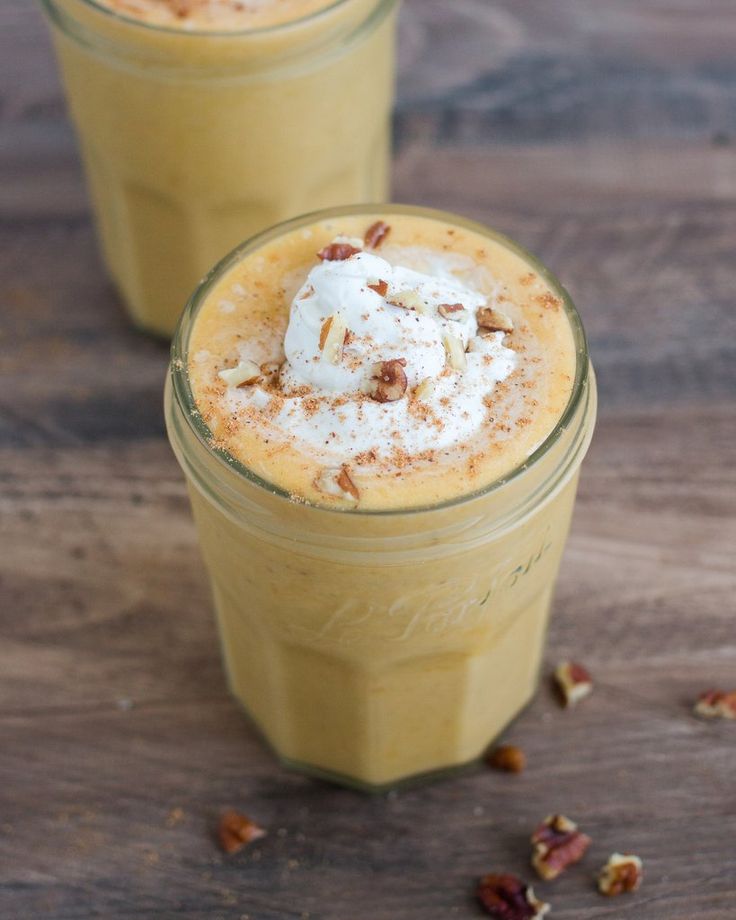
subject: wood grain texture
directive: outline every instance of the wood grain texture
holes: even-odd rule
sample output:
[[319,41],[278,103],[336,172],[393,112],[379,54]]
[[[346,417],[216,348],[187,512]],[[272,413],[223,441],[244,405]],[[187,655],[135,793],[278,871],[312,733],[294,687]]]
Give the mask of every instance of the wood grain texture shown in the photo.
[[[507,735],[528,753],[529,769],[519,778],[474,769],[452,781],[370,799],[278,769],[225,691],[209,598],[180,472],[165,442],[160,402],[167,348],[130,330],[98,263],[82,178],[40,14],[28,0],[4,0],[0,7],[0,690],[0,920],[168,917],[267,920],[436,920],[480,916],[471,898],[475,876],[497,868],[529,875],[527,834],[549,810],[569,812],[595,840],[583,870],[539,888],[561,920],[727,920],[736,916],[736,732],[732,724],[704,724],[690,715],[692,697],[709,685],[736,686],[736,565],[736,155],[730,139],[736,135],[736,13],[730,0],[677,0],[621,0],[613,5],[571,0],[409,0],[403,16],[395,197],[457,210],[494,224],[532,248],[560,274],[582,309],[601,386],[601,419],[588,461],[556,599],[547,662],[578,656],[596,673],[597,692],[574,713],[561,712],[546,687]],[[646,883],[635,897],[606,902],[593,891],[593,871],[616,848],[634,850],[645,859]],[[234,859],[220,855],[212,836],[219,808],[241,807],[269,829],[269,836]]]

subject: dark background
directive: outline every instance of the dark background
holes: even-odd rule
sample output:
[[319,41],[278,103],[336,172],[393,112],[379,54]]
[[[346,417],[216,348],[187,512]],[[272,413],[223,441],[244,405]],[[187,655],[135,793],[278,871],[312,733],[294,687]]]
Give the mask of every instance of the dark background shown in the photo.
[[[471,896],[476,875],[499,868],[530,875],[527,837],[550,810],[570,813],[595,840],[583,868],[539,889],[560,920],[721,920],[736,917],[736,724],[699,722],[690,715],[691,699],[708,686],[736,687],[736,410],[736,7],[732,0],[408,0],[402,13],[395,198],[452,209],[495,225],[537,252],[571,289],[586,322],[601,388],[600,424],[582,477],[580,498],[555,604],[547,666],[570,654],[586,663],[598,679],[595,694],[572,714],[560,711],[546,687],[508,735],[529,754],[529,771],[515,778],[478,768],[453,781],[371,799],[282,771],[264,750],[225,691],[205,578],[178,468],[165,441],[160,404],[167,349],[130,329],[99,264],[76,150],[40,11],[32,0],[0,0],[0,916],[2,920],[158,917],[343,920],[444,920],[478,915]],[[615,848],[642,855],[647,879],[636,896],[607,902],[594,893],[594,871]],[[270,836],[235,858],[223,858],[211,838],[218,813],[226,805],[242,808],[270,830]]]

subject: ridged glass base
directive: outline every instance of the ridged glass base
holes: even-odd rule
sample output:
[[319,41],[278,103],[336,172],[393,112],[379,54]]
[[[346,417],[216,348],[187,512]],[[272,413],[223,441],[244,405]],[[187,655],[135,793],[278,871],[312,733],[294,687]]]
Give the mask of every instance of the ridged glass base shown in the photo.
[[394,791],[402,791],[419,787],[470,773],[482,764],[487,750],[492,747],[517,720],[534,698],[534,693],[529,701],[502,727],[495,737],[490,739],[484,750],[475,756],[465,761],[376,784],[367,782],[355,777],[299,760],[282,756],[273,745],[264,731],[243,703],[235,697],[240,709],[262,742],[283,767],[294,772],[369,795],[381,795]]

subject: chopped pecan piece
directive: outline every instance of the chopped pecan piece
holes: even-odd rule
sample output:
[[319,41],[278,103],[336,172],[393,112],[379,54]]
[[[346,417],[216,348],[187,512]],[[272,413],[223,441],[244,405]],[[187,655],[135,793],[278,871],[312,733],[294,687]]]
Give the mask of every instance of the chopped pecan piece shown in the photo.
[[333,316],[331,315],[326,318],[322,323],[320,330],[319,343],[319,350],[323,352],[326,341],[333,322]]
[[465,371],[467,367],[467,361],[462,341],[454,335],[450,333],[446,333],[443,337],[443,342],[449,366],[455,370],[460,371]]
[[487,763],[493,768],[507,772],[514,773],[522,773],[526,766],[526,757],[523,751],[518,747],[514,745],[501,745],[491,751],[487,758]]
[[383,221],[379,220],[370,226],[366,232],[364,239],[365,245],[368,248],[377,249],[383,242],[390,232],[390,226]]
[[427,306],[416,290],[404,290],[392,295],[388,300],[389,304],[409,310],[413,310],[419,313],[427,313]]
[[476,315],[476,320],[479,327],[488,331],[495,332],[500,331],[506,333],[511,333],[514,327],[513,322],[507,314],[489,307],[482,307],[477,310]]
[[265,836],[266,831],[245,816],[233,810],[228,810],[221,815],[218,830],[218,837],[221,848],[228,854],[234,854],[250,843]]
[[237,366],[232,368],[221,370],[218,375],[228,386],[237,387],[245,385],[251,385],[257,382],[261,375],[261,368],[254,362],[250,360],[239,361]]
[[342,359],[343,349],[348,331],[345,321],[340,313],[335,313],[324,320],[320,331],[319,348],[322,353],[322,359],[333,364],[339,364]]
[[414,398],[420,400],[420,401],[429,399],[435,392],[436,388],[436,384],[433,378],[428,377],[423,380],[420,383],[415,389],[413,393]]
[[536,898],[532,888],[520,879],[510,874],[488,874],[480,879],[477,891],[478,899],[489,915],[497,920],[535,920],[545,915],[551,907]]
[[455,303],[453,304],[440,304],[438,307],[439,314],[444,318],[454,320],[461,320],[467,311],[462,303]]
[[344,465],[338,469],[332,468],[325,468],[315,479],[313,485],[320,491],[335,498],[349,499],[357,503],[360,497],[359,491],[351,477],[349,468]]
[[357,502],[360,496],[358,490],[351,477],[347,466],[343,465],[340,470],[338,477],[337,475],[336,483],[343,493],[347,494]]
[[388,293],[388,281],[381,281],[379,278],[374,281],[369,281],[366,286],[369,291],[375,291],[379,297],[386,297]]
[[382,297],[386,297],[388,293],[388,283],[382,279],[377,281],[366,284],[368,288],[378,294]]
[[718,690],[708,690],[701,694],[694,706],[694,714],[709,719],[723,719],[732,720],[736,719],[736,691],[725,692]]
[[574,662],[566,661],[558,665],[554,673],[554,680],[564,706],[569,707],[573,706],[592,692],[593,682],[590,673],[581,665]]
[[317,254],[322,261],[344,261],[361,252],[361,250],[350,243],[337,241],[329,244],[322,249]]
[[540,877],[548,881],[555,879],[569,866],[578,862],[583,857],[592,840],[579,830],[574,822],[562,815],[551,815],[539,826],[532,836],[531,841],[533,846],[532,863]]
[[403,358],[381,362],[375,365],[371,379],[369,393],[371,398],[380,403],[393,402],[402,398],[407,390],[408,382],[405,370],[407,360]]
[[639,857],[632,854],[625,854],[613,853],[601,870],[598,877],[598,888],[600,893],[607,896],[615,896],[634,891],[640,886],[643,876],[643,866],[642,861]]

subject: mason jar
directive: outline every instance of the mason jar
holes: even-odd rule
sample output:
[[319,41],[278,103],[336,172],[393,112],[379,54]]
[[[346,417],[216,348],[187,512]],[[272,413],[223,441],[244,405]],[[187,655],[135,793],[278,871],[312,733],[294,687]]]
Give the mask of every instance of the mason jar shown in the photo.
[[[245,243],[213,270],[191,298],[175,335],[165,397],[167,433],[186,478],[200,542],[211,580],[225,665],[231,690],[280,759],[290,766],[373,791],[420,774],[429,774],[466,764],[477,758],[531,699],[537,686],[552,596],[572,514],[580,465],[590,443],[596,415],[596,388],[582,325],[569,295],[540,263],[514,243],[480,225],[444,214],[440,216],[511,248],[550,285],[563,304],[576,346],[576,370],[569,402],[553,431],[522,464],[480,490],[434,506],[398,511],[337,510],[300,503],[217,446],[196,405],[188,377],[189,341],[197,315],[209,293],[238,262],[267,241],[334,214],[372,213],[364,206],[294,220]],[[390,205],[387,211],[430,216],[439,212]]]
[[43,0],[51,21],[69,105],[77,129],[106,265],[136,325],[151,332],[170,337],[185,301],[208,268],[245,237],[298,213],[351,201],[383,201],[387,195],[393,77],[396,0],[337,0],[318,12],[276,27],[224,32],[200,31],[153,25],[112,11],[99,0]]

